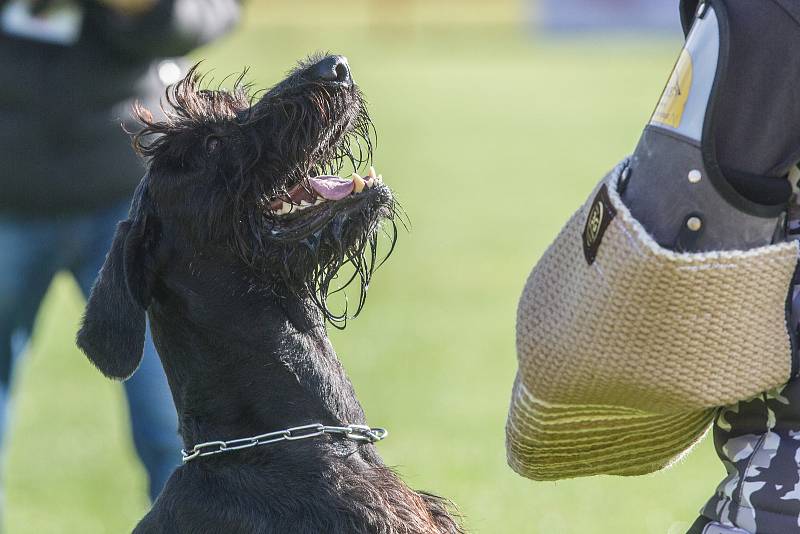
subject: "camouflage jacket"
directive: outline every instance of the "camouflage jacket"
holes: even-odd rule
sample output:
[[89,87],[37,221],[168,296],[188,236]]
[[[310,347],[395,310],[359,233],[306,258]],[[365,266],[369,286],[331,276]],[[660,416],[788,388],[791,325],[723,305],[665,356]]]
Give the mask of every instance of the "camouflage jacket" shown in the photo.
[[765,393],[758,397],[720,410],[714,422],[714,442],[719,456],[729,473],[718,487],[716,493],[703,508],[702,515],[723,525],[739,528],[753,534],[787,534],[800,532],[800,420],[800,381],[794,380],[781,389]]

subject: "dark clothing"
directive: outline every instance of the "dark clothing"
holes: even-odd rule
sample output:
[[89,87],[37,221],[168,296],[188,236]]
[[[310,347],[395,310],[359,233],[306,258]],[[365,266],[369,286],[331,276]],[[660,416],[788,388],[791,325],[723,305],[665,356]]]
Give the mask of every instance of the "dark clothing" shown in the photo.
[[238,20],[239,8],[238,0],[160,0],[151,12],[136,18],[120,15],[96,3],[85,3],[83,25],[78,42],[69,46],[50,44],[7,35],[0,30],[0,115],[0,212],[28,216],[61,212],[81,212],[107,206],[129,197],[142,175],[142,167],[119,123],[124,120],[129,129],[136,129],[130,118],[130,106],[138,98],[150,109],[157,109],[165,89],[164,76],[159,77],[159,58],[182,55],[224,33]]

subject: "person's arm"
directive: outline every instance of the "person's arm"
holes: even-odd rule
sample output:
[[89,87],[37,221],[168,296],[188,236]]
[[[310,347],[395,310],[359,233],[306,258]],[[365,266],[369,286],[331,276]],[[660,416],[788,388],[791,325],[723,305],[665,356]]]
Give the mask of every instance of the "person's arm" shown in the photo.
[[210,42],[228,31],[238,22],[240,15],[240,3],[236,0],[99,0],[100,8],[96,14],[98,26],[108,44],[133,57],[184,56],[195,48]]

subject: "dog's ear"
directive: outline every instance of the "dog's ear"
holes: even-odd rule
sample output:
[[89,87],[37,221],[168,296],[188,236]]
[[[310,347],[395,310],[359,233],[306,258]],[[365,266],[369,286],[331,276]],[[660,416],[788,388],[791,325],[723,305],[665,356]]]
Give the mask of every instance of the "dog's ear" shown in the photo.
[[153,280],[150,254],[155,244],[156,234],[152,218],[140,212],[131,219],[119,223],[110,249],[89,297],[81,328],[77,336],[77,345],[106,377],[123,380],[131,376],[139,366],[142,357],[146,323],[146,311],[149,306]]

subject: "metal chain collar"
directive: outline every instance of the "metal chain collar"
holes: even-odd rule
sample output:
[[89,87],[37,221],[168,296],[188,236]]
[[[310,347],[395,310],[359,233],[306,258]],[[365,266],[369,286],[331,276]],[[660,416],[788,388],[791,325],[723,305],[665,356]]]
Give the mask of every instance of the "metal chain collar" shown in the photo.
[[196,458],[234,451],[286,441],[295,441],[317,437],[326,434],[343,436],[347,439],[358,442],[367,443],[374,443],[385,439],[388,435],[388,430],[379,427],[373,428],[364,425],[330,426],[319,424],[310,424],[255,436],[227,441],[211,441],[198,444],[188,451],[184,449],[181,450],[182,458],[184,463]]

